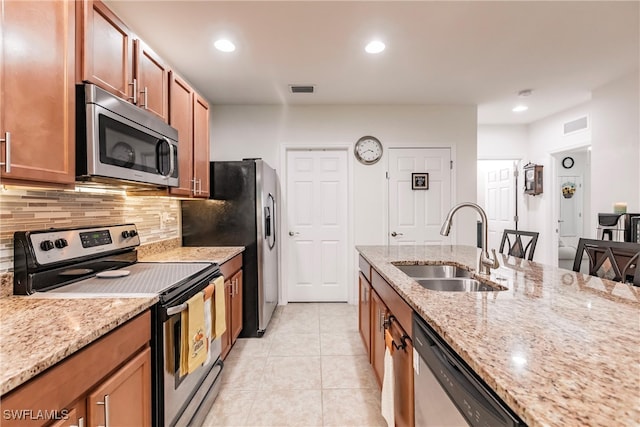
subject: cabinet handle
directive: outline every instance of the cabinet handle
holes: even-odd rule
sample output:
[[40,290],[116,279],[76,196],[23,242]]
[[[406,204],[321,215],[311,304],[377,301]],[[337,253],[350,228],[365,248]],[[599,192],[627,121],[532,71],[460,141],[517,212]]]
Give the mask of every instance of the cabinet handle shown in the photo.
[[5,172],[10,174],[11,170],[11,136],[10,132],[5,132],[5,138],[0,139],[0,142],[5,142],[6,145],[5,150],[5,162],[0,162],[0,166],[5,166]]
[[193,184],[192,187],[192,191],[194,195],[197,194],[196,179],[194,178],[190,180]]
[[394,339],[393,341],[392,339],[392,345],[395,349],[400,350],[404,350],[407,346],[406,340],[410,338],[406,335],[403,335],[400,339],[401,343],[400,345],[396,344]]
[[148,109],[148,88],[146,87],[145,86],[144,90],[140,91],[140,94],[143,95],[144,103],[140,105],[141,108]]
[[197,180],[198,186],[197,194],[202,194],[202,180],[200,179]]
[[137,79],[134,78],[132,83],[129,83],[129,86],[133,86],[133,91],[132,89],[133,96],[128,98],[133,101],[132,102],[133,104],[137,104],[138,99],[137,96]]
[[105,422],[104,426],[100,426],[103,427],[109,427],[109,395],[104,395],[104,401],[102,402],[97,402],[96,401],[97,405],[103,405],[104,407],[104,418]]
[[72,425],[69,427],[84,427],[84,418],[82,417],[78,419],[78,424],[76,425]]
[[383,333],[384,333],[383,322],[384,322],[383,319],[384,313],[381,311],[383,310],[378,310],[378,315],[379,331]]

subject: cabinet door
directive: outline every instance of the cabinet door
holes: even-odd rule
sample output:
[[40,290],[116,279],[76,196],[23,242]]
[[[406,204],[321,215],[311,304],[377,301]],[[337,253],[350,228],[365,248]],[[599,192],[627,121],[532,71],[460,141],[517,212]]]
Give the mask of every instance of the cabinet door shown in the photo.
[[193,119],[194,93],[191,87],[183,80],[172,71],[170,75],[170,91],[169,124],[178,130],[178,134],[179,142],[178,146],[179,154],[179,162],[178,166],[179,176],[179,186],[170,188],[170,194],[175,195],[183,195],[190,196],[194,188],[193,179]]
[[209,106],[206,100],[196,93],[194,96],[194,121],[193,130],[194,134],[193,151],[193,179],[195,180],[196,190],[193,197],[205,198],[209,198],[209,153],[210,149],[209,134]]
[[88,81],[95,84],[119,97],[136,103],[137,97],[133,73],[133,35],[120,19],[99,0],[84,0],[83,22],[84,28],[84,36],[82,47],[83,66],[82,71],[82,80]]
[[371,361],[379,384],[381,387],[384,374],[384,356],[385,352],[384,325],[384,321],[388,314],[387,308],[376,292],[372,290],[371,295]]
[[135,75],[137,79],[138,91],[138,106],[147,110],[155,114],[161,118],[167,123],[169,119],[169,106],[168,93],[169,87],[168,83],[169,69],[163,62],[145,43],[140,40],[135,40]]
[[370,306],[371,286],[364,275],[360,272],[359,277],[359,331],[371,362],[371,310]]
[[225,315],[226,329],[221,338],[221,358],[225,359],[231,348],[232,337],[231,326],[231,318],[233,285],[231,279],[225,281],[224,285],[225,291]]
[[88,407],[89,426],[107,425],[114,426],[151,426],[151,349],[147,347],[99,386],[90,394],[87,401]]
[[82,427],[87,426],[86,411],[86,399],[83,398],[71,405],[66,409],[66,415],[65,419],[62,419],[53,423],[48,427]]
[[394,413],[395,423],[397,427],[414,427],[414,394],[413,371],[413,349],[411,339],[402,328],[397,321],[391,321],[389,326],[391,335],[395,344],[402,348],[395,348],[392,355],[394,370]]
[[233,291],[231,315],[232,345],[236,340],[242,331],[243,325],[242,317],[243,313],[242,306],[243,271],[241,270],[232,276]]
[[7,179],[69,184],[75,182],[75,2],[70,0],[32,2],[12,1],[2,1],[2,24],[0,31],[0,139],[10,139],[0,143],[1,162],[10,164],[0,167],[0,177]]

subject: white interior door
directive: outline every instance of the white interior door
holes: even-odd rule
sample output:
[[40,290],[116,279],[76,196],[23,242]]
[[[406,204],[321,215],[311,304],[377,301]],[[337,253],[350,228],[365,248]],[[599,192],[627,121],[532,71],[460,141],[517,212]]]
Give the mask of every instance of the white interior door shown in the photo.
[[570,246],[577,247],[579,238],[582,234],[583,226],[582,210],[583,206],[583,197],[582,178],[579,176],[567,176],[559,175],[559,182],[561,187],[559,209],[559,236],[565,245]]
[[[389,245],[409,245],[438,244],[446,238],[440,235],[440,229],[448,211],[451,207],[451,152],[449,148],[390,148],[389,153]],[[415,177],[416,183],[421,184],[420,177],[411,174],[429,174],[425,187],[412,188],[412,183]]]
[[486,212],[488,220],[488,245],[489,249],[499,249],[504,229],[515,229],[515,178],[514,174],[515,166],[513,160],[488,160],[477,162],[483,164],[478,168],[484,173],[485,195],[484,208]]
[[288,150],[287,155],[287,201],[288,241],[286,266],[288,282],[288,301],[299,301],[348,301],[347,274],[347,223],[348,207],[347,190],[348,178],[346,150]]

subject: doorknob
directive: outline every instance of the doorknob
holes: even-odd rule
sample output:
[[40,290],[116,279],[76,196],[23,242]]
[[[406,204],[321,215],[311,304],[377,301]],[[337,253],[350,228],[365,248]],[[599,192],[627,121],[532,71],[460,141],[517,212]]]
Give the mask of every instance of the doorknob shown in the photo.
[[301,234],[298,232],[289,231],[289,236],[293,236]]
[[392,237],[401,236],[403,236],[403,233],[396,233],[394,230],[391,234]]

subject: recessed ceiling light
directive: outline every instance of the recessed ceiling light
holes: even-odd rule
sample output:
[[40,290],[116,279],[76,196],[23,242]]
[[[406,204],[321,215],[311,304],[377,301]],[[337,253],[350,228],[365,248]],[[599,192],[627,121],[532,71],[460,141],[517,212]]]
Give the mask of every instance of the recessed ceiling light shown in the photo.
[[375,40],[370,42],[366,45],[365,50],[367,53],[376,54],[381,52],[385,50],[385,45],[384,43],[380,41]]
[[528,107],[524,105],[518,105],[511,110],[514,112],[523,112],[529,109],[528,108]]
[[217,50],[224,52],[231,52],[235,51],[236,48],[234,44],[230,41],[226,39],[220,39],[216,41],[215,41],[214,45]]

